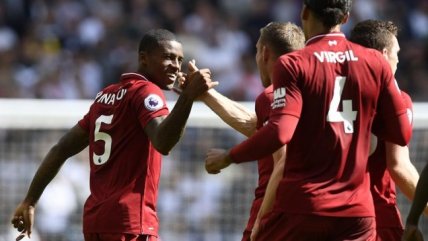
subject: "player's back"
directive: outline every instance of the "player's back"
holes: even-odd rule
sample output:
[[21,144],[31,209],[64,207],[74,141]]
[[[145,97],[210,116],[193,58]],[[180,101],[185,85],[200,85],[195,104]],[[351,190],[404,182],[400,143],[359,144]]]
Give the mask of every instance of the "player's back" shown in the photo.
[[298,65],[288,68],[296,70],[289,76],[283,76],[295,82],[295,86],[289,88],[298,88],[301,96],[288,96],[286,105],[292,106],[295,99],[301,99],[301,111],[287,113],[300,116],[299,122],[293,136],[287,148],[287,164],[285,168],[285,177],[282,181],[281,190],[284,194],[280,202],[287,211],[298,213],[308,213],[331,216],[373,216],[374,212],[369,189],[369,182],[366,169],[369,145],[369,137],[373,118],[376,112],[380,94],[393,78],[392,74],[387,64],[376,51],[367,49],[347,41],[343,34],[339,33],[321,35],[308,40],[307,45],[303,50],[281,57],[284,66],[290,66],[292,62]]

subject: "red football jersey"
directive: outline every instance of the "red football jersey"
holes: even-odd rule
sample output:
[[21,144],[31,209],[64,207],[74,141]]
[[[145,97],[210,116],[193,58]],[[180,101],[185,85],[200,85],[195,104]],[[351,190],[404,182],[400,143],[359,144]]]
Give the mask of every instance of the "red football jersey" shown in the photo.
[[[291,213],[346,217],[361,217],[374,216],[374,209],[370,189],[367,167],[370,132],[375,113],[390,120],[386,126],[375,131],[386,139],[406,143],[411,136],[406,115],[406,111],[389,65],[378,51],[365,48],[348,41],[342,33],[331,33],[310,38],[305,48],[280,57],[273,73],[274,99],[268,124],[261,129],[250,138],[231,150],[230,154],[232,159],[238,162],[248,159],[256,159],[276,150],[287,142],[287,162],[284,172],[284,177],[279,184],[275,209]],[[298,118],[296,129],[290,127],[295,125]]]
[[158,191],[158,186],[161,168],[161,155],[151,144],[143,129],[149,121],[156,117],[163,116],[169,113],[164,95],[161,89],[141,75],[133,73],[122,74],[120,83],[108,86],[98,93],[88,112],[78,124],[89,133],[90,187],[91,193],[85,204],[83,222],[83,233],[100,233],[104,232],[115,233],[149,234],[158,236],[158,221],[156,210]]
[[[374,152],[370,155],[369,160],[368,167],[370,175],[371,185],[371,190],[373,197],[376,216],[376,224],[377,228],[403,228],[400,212],[397,205],[396,196],[396,189],[395,182],[393,181],[387,168],[386,158],[385,141],[380,140],[373,136],[372,143]],[[402,91],[402,96],[408,111],[410,121],[413,122],[413,105],[410,96],[406,93]]]
[[[250,212],[250,216],[247,225],[246,230],[251,231],[255,222],[259,210],[265,194],[267,185],[273,170],[273,158],[271,154],[267,156],[258,160],[258,175],[259,175],[257,188],[255,190],[255,195]],[[257,118],[257,124],[256,128],[259,129],[265,125],[268,121],[271,108],[271,104],[273,99],[273,86],[269,85],[256,99],[255,104],[255,110]]]

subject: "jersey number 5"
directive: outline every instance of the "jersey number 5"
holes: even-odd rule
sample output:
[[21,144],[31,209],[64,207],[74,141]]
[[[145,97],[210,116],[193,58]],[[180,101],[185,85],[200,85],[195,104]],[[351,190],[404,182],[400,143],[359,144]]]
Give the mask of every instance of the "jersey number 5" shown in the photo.
[[342,94],[346,81],[346,77],[342,76],[338,76],[335,80],[333,95],[333,97],[330,103],[329,109],[327,117],[327,121],[332,122],[343,122],[344,128],[345,133],[353,133],[354,131],[353,121],[356,121],[357,111],[352,111],[352,100],[343,100],[342,107],[342,112],[339,112],[338,109]]
[[101,124],[103,123],[107,124],[111,124],[113,117],[113,115],[106,116],[104,115],[100,115],[102,116],[98,117],[95,123],[94,140],[94,142],[101,140],[104,141],[104,150],[103,154],[99,155],[93,153],[93,161],[95,165],[101,165],[107,162],[110,156],[111,151],[112,139],[110,135],[106,133],[100,131]]

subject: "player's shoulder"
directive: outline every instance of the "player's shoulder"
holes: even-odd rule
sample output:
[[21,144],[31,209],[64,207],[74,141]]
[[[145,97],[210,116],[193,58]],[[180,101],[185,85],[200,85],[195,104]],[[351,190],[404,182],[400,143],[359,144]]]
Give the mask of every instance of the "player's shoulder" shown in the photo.
[[123,87],[123,88],[127,90],[128,99],[129,98],[135,100],[143,98],[145,99],[149,98],[150,99],[154,99],[158,101],[165,99],[164,93],[162,89],[154,83],[146,79],[137,78],[127,82]]
[[375,49],[369,48],[366,47],[350,41],[348,41],[350,47],[356,56],[358,56],[359,59],[369,61],[377,61],[381,58],[381,62],[386,62],[385,58],[383,57],[381,52]]
[[284,60],[291,59],[289,60],[306,59],[307,55],[311,55],[310,51],[308,47],[307,47],[287,53],[280,56],[279,59]]
[[138,88],[142,86],[153,86],[157,87],[157,85],[156,85],[152,82],[145,76],[139,73],[135,73],[132,72],[128,73],[123,73],[120,77],[120,82],[123,86],[125,88]]
[[355,56],[357,56],[358,59],[358,63],[368,67],[378,73],[386,73],[391,72],[391,68],[389,64],[381,52],[375,49],[365,47],[355,43],[350,42],[350,45],[353,51]]
[[124,87],[128,89],[130,91],[135,91],[140,89],[143,88],[158,90],[161,90],[159,86],[158,86],[154,83],[148,80],[144,79],[135,79],[135,80],[128,82],[128,86],[125,85]]
[[266,88],[265,88],[263,92],[258,95],[256,99],[256,104],[259,103],[268,102],[270,103],[273,99],[273,85],[271,85]]
[[310,66],[310,61],[311,55],[308,50],[307,52],[305,49],[301,49],[285,54],[282,55],[277,59],[276,66],[281,66],[280,70],[281,69],[287,69],[292,72],[297,74],[303,71],[308,66]]
[[264,89],[265,90],[261,93],[264,95],[272,95],[273,93],[273,86],[272,84],[270,85]]
[[273,95],[273,86],[272,84],[270,85],[264,89],[262,93],[259,94],[258,98],[268,97],[272,95]]
[[160,99],[164,99],[164,95],[162,90],[157,85],[152,82],[148,80],[143,76],[139,74],[133,73],[122,74],[119,82],[109,85],[103,89],[97,94],[95,98],[94,103],[109,104],[117,104],[125,100],[129,100],[136,101],[139,99],[144,98],[152,96],[153,98]]

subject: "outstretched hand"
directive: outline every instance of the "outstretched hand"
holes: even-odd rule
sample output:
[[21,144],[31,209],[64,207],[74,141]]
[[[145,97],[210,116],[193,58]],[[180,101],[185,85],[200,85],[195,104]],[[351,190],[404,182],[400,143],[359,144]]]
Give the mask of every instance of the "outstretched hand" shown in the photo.
[[[173,89],[172,90],[178,94],[181,94],[187,83],[186,80],[188,74],[187,74],[183,72],[179,72],[179,73],[176,80],[173,85]],[[193,59],[189,61],[188,66],[188,70],[190,74],[199,70],[198,67],[197,67],[194,59]]]
[[216,174],[220,173],[221,169],[225,168],[231,164],[231,160],[229,156],[227,151],[222,149],[210,149],[207,153],[205,161],[205,165],[206,171],[210,174]]
[[19,236],[16,239],[16,241],[23,239],[26,235],[30,238],[31,236],[34,219],[34,206],[28,204],[24,202],[19,205],[15,211],[13,218],[12,216],[11,224],[12,222],[14,228],[21,232]]
[[196,99],[196,98],[210,89],[220,84],[216,81],[212,81],[211,76],[211,71],[208,69],[199,69],[196,65],[195,60],[191,60],[188,64],[188,69],[189,71],[185,78],[180,78],[179,80],[182,90],[189,95],[192,99]]
[[193,73],[199,70],[199,69],[196,65],[196,61],[193,59],[189,61],[188,64],[189,73]]

